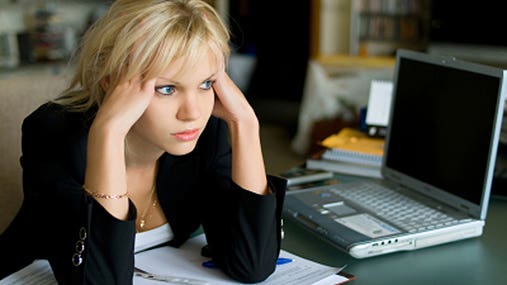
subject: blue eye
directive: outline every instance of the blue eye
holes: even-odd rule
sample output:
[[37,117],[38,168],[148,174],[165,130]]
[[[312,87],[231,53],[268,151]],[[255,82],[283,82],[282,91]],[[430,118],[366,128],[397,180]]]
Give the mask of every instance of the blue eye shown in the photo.
[[207,80],[203,82],[200,86],[201,89],[206,90],[210,90],[212,87],[213,81],[211,80]]
[[161,86],[155,87],[156,92],[157,92],[163,95],[170,95],[175,92],[175,90],[174,86],[168,85],[164,85],[166,86]]

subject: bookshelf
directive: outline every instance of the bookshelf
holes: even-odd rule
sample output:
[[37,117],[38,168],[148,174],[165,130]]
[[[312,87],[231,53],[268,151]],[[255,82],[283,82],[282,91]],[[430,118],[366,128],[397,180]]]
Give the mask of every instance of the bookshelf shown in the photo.
[[310,19],[310,56],[314,58],[323,55],[345,54],[353,56],[393,56],[395,48],[403,48],[419,50],[425,50],[429,46],[432,16],[432,0],[311,0]]
[[430,4],[430,0],[351,0],[350,35],[350,43],[349,52],[351,55],[370,56],[393,56],[397,48],[403,48],[419,50],[425,49],[428,44],[431,14]]

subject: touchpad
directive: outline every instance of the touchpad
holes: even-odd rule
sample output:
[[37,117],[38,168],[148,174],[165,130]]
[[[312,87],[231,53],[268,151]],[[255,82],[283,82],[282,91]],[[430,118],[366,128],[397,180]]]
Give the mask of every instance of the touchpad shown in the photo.
[[344,202],[340,201],[341,202],[336,202],[323,205],[323,207],[334,213],[339,216],[349,215],[352,214],[356,213],[356,210],[346,205]]

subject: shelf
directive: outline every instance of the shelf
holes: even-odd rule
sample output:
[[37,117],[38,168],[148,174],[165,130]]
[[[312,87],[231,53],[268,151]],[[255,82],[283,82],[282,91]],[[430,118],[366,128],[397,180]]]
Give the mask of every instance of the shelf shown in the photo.
[[357,0],[352,2],[351,17],[350,54],[367,56],[384,55],[393,56],[398,48],[418,49],[421,50],[425,48],[429,39],[429,21],[430,17],[429,0],[402,0],[398,1],[378,0]]
[[367,56],[369,57],[361,56],[339,55],[320,55],[315,58],[316,61],[324,66],[335,66],[357,68],[393,68],[395,64],[395,58],[390,56]]

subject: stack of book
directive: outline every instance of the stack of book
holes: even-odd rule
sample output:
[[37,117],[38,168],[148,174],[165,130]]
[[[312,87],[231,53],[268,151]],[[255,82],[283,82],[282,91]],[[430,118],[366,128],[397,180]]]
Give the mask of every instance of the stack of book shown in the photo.
[[320,169],[340,173],[377,178],[381,178],[381,167],[384,150],[384,139],[371,137],[360,131],[352,128],[343,128],[341,131],[326,138],[320,143],[324,148],[323,150],[310,156],[306,161],[306,168],[313,169]]

